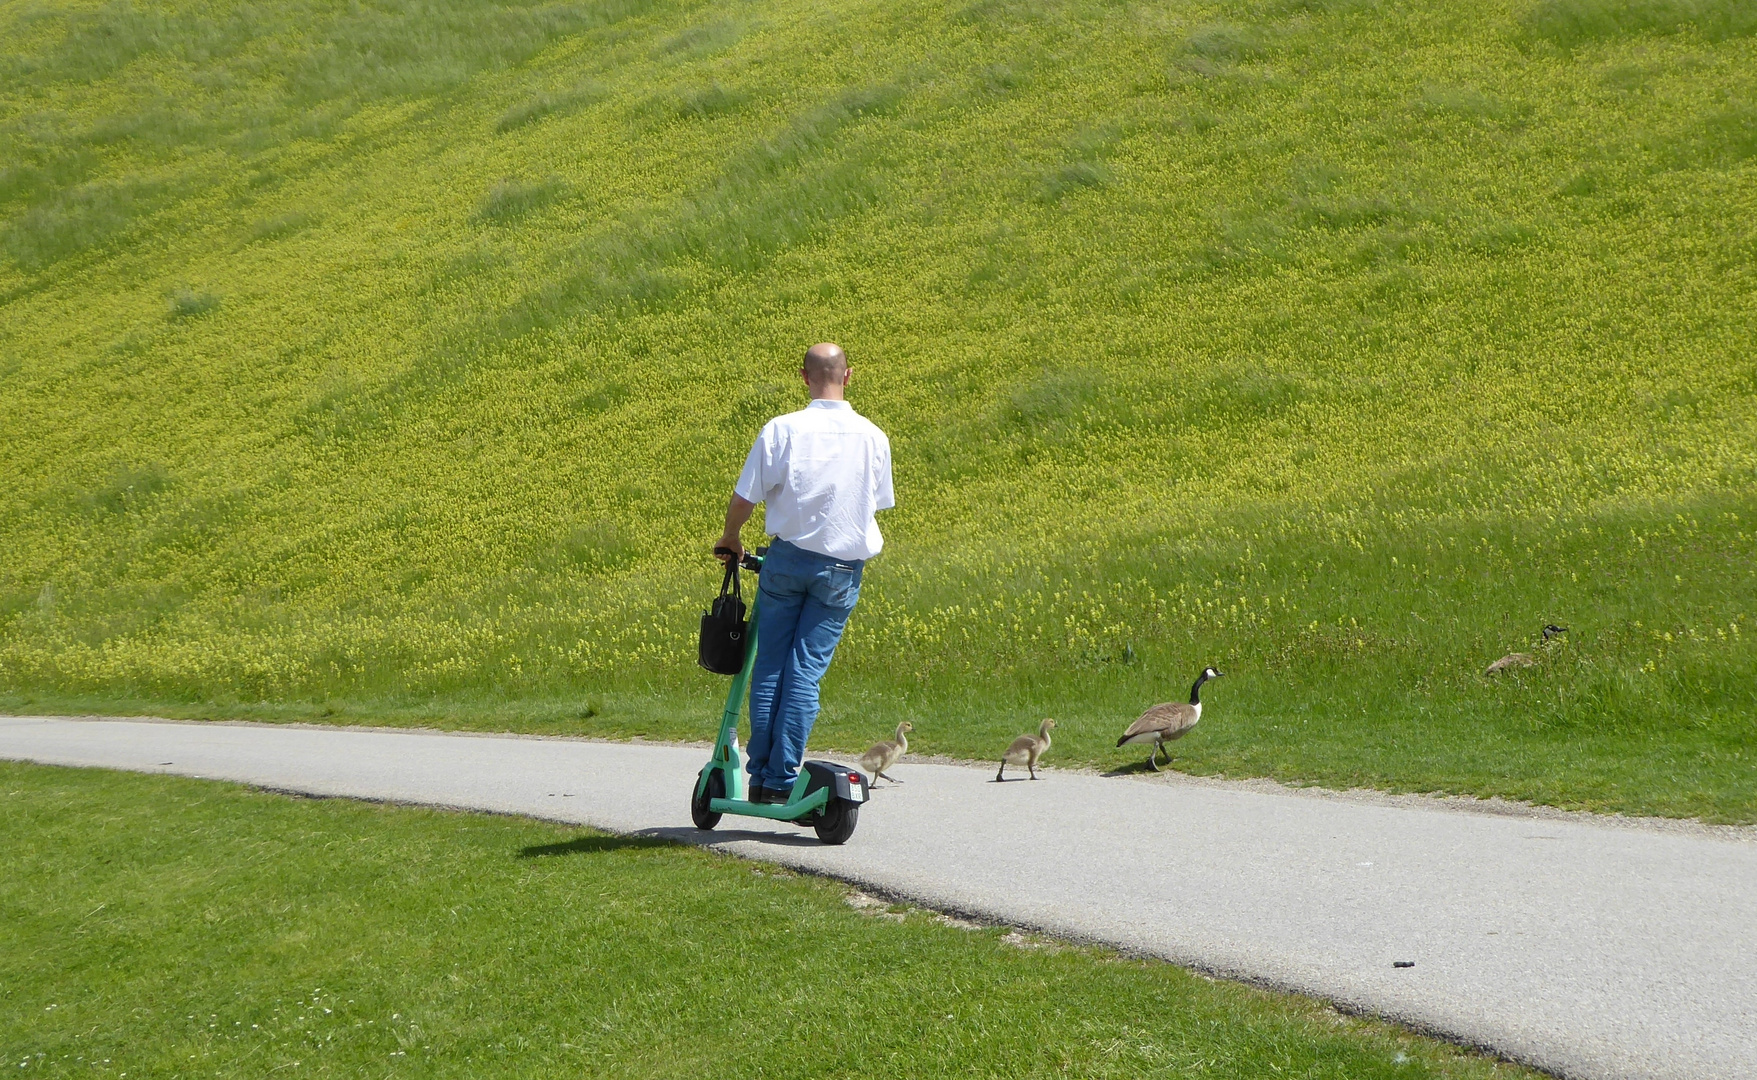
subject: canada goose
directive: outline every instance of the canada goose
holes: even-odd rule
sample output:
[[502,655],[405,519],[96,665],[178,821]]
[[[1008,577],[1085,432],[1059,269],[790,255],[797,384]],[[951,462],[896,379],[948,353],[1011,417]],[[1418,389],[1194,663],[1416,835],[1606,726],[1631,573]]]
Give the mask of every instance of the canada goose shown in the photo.
[[908,749],[907,733],[913,730],[912,723],[905,721],[898,724],[893,741],[881,741],[873,745],[860,759],[861,766],[876,778],[881,777],[894,784],[902,782],[887,775],[884,770],[893,766]]
[[[1201,715],[1202,705],[1199,699],[1200,688],[1207,681],[1224,675],[1211,665],[1202,671],[1192,686],[1188,703],[1165,703],[1156,705],[1146,710],[1117,741],[1117,746],[1153,743],[1148,762],[1157,772],[1160,768],[1157,757],[1166,742],[1179,739],[1197,724]],[[1167,764],[1171,759],[1169,751],[1165,751]]]
[[[1533,667],[1538,662],[1531,653],[1515,652],[1502,657],[1491,664],[1485,669],[1484,676],[1492,676],[1516,668]],[[1547,646],[1553,638],[1568,631],[1566,627],[1549,624],[1542,628],[1542,645]]]
[[1035,780],[1035,763],[1051,746],[1050,730],[1056,726],[1055,720],[1046,718],[1042,721],[1037,736],[1021,735],[1012,742],[1003,755],[995,780],[1000,783],[1004,778],[1004,768],[1006,764],[1025,765],[1030,773],[1030,779]]

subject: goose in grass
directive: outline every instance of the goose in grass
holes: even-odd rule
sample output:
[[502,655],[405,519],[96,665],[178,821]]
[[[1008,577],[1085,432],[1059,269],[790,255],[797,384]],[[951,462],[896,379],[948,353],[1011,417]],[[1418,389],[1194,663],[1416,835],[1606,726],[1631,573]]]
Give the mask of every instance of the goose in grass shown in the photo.
[[859,760],[863,769],[876,778],[881,777],[893,784],[902,782],[886,774],[885,770],[892,767],[908,749],[907,734],[913,730],[912,723],[905,721],[898,724],[893,740],[876,742]]
[[[1485,676],[1493,676],[1517,668],[1525,668],[1535,666],[1538,661],[1531,653],[1515,652],[1502,657],[1488,666],[1484,672]],[[1567,632],[1567,628],[1551,624],[1543,627],[1542,631],[1541,646],[1547,646],[1557,636]]]
[[1028,770],[1031,780],[1036,780],[1035,766],[1041,755],[1051,747],[1050,731],[1056,726],[1055,720],[1046,718],[1041,722],[1038,735],[1021,735],[1012,742],[1003,755],[995,781],[1000,782],[1004,780],[1004,769],[1007,764],[1024,765]]
[[[1149,744],[1153,746],[1148,762],[1156,772],[1160,767],[1157,758],[1165,743],[1182,737],[1198,723],[1202,709],[1199,694],[1205,682],[1224,675],[1210,665],[1204,669],[1194,682],[1188,703],[1162,703],[1147,709],[1118,740],[1117,746]],[[1167,764],[1172,758],[1167,750],[1165,755]]]

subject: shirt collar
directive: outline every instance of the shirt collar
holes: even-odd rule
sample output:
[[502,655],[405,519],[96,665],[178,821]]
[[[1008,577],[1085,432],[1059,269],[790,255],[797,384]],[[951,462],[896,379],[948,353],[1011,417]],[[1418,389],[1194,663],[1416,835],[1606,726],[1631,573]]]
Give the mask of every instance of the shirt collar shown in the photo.
[[808,408],[846,409],[852,408],[846,400],[826,399],[814,399],[809,403]]

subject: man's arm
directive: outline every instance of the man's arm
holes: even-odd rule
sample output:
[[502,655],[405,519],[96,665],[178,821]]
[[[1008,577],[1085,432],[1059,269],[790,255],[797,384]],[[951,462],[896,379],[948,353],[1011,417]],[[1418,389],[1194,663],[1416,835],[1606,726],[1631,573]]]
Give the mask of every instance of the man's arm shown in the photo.
[[[716,542],[716,547],[730,549],[737,553],[735,557],[741,558],[744,552],[740,534],[743,526],[750,518],[755,508],[756,504],[734,494],[729,502],[726,514],[724,531],[721,538]],[[719,556],[724,563],[726,556]]]
[[741,529],[751,516],[757,503],[765,498],[774,485],[768,482],[774,472],[774,445],[775,421],[771,420],[760,432],[746,458],[727,508],[724,531],[716,546],[730,549],[738,553],[737,557],[742,558],[744,550],[740,536]]

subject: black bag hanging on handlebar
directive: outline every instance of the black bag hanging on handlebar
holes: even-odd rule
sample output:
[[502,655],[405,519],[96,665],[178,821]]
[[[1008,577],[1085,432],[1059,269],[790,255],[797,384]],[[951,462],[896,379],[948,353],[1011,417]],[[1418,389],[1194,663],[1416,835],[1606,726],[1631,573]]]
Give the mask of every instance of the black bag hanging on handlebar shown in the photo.
[[742,670],[746,655],[747,635],[746,606],[742,598],[737,559],[729,559],[719,595],[702,617],[698,650],[698,664],[708,671],[723,675],[736,675]]

